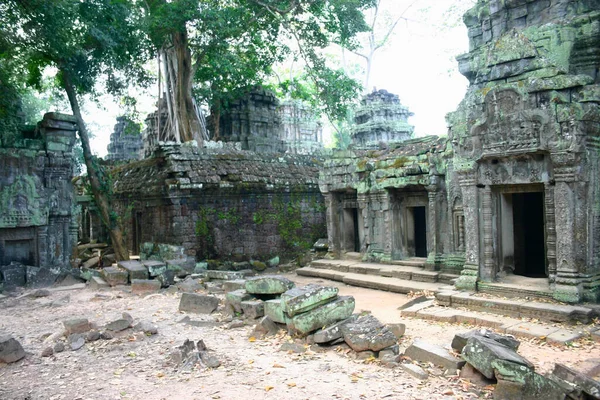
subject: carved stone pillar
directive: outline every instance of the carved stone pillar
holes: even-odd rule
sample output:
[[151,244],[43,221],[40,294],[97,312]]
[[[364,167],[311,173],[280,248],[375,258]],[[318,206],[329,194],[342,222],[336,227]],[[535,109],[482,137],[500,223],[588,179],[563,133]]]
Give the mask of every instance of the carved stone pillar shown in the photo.
[[555,212],[555,201],[554,186],[546,182],[544,187],[545,201],[545,209],[546,231],[546,255],[548,266],[549,282],[552,286],[555,282],[557,269],[556,262],[556,235]]
[[373,231],[373,218],[371,214],[371,210],[368,194],[357,194],[358,216],[360,251],[363,255],[370,249],[373,239],[374,232]]
[[383,262],[390,261],[392,257],[392,235],[393,237],[392,229],[393,219],[390,194],[387,190],[379,195],[380,202],[381,206],[382,230],[382,249],[383,251],[381,261]]
[[428,255],[425,267],[425,269],[435,271],[440,270],[444,260],[441,248],[441,244],[439,224],[440,214],[440,208],[442,204],[440,197],[440,192],[438,187],[435,183],[426,187],[428,194],[428,218],[427,229]]
[[340,256],[339,241],[340,243],[339,232],[339,218],[338,205],[335,200],[335,196],[330,192],[323,193],[325,206],[326,206],[326,220],[328,240],[328,252],[336,258]]
[[495,264],[493,248],[492,213],[492,193],[491,188],[488,184],[483,190],[482,197],[482,210],[483,236],[483,254],[484,258],[483,263],[483,267],[480,271],[480,279],[487,281],[492,281],[495,276]]
[[474,172],[461,173],[459,181],[461,187],[463,203],[463,208],[465,220],[465,263],[461,275],[457,280],[455,285],[457,289],[466,290],[476,290],[479,273],[479,226],[478,189],[476,186],[476,178]]
[[578,198],[580,186],[585,183],[580,182],[577,173],[576,165],[577,165],[576,155],[571,153],[554,153],[552,157],[554,164],[554,171],[555,183],[554,194],[556,238],[556,273],[553,297],[558,300],[572,303],[576,303],[582,300],[583,285],[580,278],[580,272],[586,265],[579,265],[586,260],[579,260],[577,256],[581,247],[585,247],[585,241],[581,237],[586,235],[578,220],[578,209],[583,208],[585,213],[585,204],[581,204]]
[[37,257],[38,267],[45,268],[49,267],[48,259],[47,255],[49,250],[48,241],[48,227],[49,226],[46,225],[37,227]]

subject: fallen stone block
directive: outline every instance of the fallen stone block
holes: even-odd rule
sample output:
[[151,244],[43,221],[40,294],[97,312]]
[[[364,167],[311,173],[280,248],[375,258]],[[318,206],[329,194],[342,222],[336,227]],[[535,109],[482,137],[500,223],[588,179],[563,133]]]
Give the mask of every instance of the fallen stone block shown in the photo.
[[283,344],[282,344],[279,350],[283,352],[300,354],[306,352],[306,348],[304,345],[296,343],[291,343],[287,342]]
[[12,363],[20,360],[26,356],[25,352],[23,348],[19,342],[10,335],[0,335],[0,362],[7,363]]
[[288,330],[304,335],[306,335],[320,328],[345,319],[352,315],[355,305],[355,301],[353,297],[349,296],[337,297],[334,301],[333,301],[311,310],[305,313],[300,314],[288,319],[287,324]]
[[313,337],[314,342],[318,344],[330,343],[334,341],[343,337],[342,327],[347,324],[355,321],[359,317],[356,315],[352,315],[348,318],[340,321],[316,331]]
[[461,368],[465,363],[465,361],[460,360],[443,348],[439,346],[421,341],[422,340],[417,340],[405,351],[404,355],[416,361],[429,363],[429,362],[441,367],[447,372],[454,373]]
[[413,364],[405,363],[407,364],[400,364],[400,368],[405,372],[414,377],[421,380],[425,380],[427,379],[429,375],[428,374],[424,369],[417,365]]
[[461,353],[469,338],[473,336],[478,336],[485,337],[491,339],[508,347],[515,351],[517,351],[520,344],[520,341],[510,336],[498,334],[489,330],[485,329],[475,329],[470,331],[459,333],[455,335],[452,342],[451,347],[459,353]]
[[512,348],[506,346],[492,339],[478,335],[474,335],[469,338],[462,352],[462,358],[489,379],[493,379],[495,376],[493,362],[499,360],[507,361],[533,369],[533,365],[528,361],[515,352]]
[[105,330],[115,332],[119,332],[129,328],[132,326],[132,320],[128,318],[124,317],[123,317],[110,322],[105,325],[104,328]]
[[251,336],[258,337],[263,337],[271,335],[275,335],[279,330],[279,326],[268,317],[266,316],[259,320],[254,329]]
[[471,383],[483,387],[495,383],[495,380],[490,379],[486,378],[483,374],[474,368],[470,364],[466,363],[461,369],[459,374],[460,378],[467,380]]
[[199,352],[200,360],[206,368],[218,368],[221,364],[220,360],[218,358],[207,351],[201,351]]
[[147,269],[150,276],[152,277],[156,277],[160,275],[165,271],[167,270],[167,267],[165,263],[161,261],[153,260],[146,260],[142,261],[142,263]]
[[246,281],[245,286],[246,291],[251,294],[281,294],[294,287],[296,285],[287,278],[275,275],[264,275],[250,278]]
[[272,299],[264,302],[264,311],[265,315],[269,317],[272,320],[277,323],[285,324],[288,318],[284,313],[282,304],[280,299]]
[[83,269],[87,269],[98,268],[100,261],[100,257],[98,256],[94,256],[96,257],[93,257],[84,262],[82,266]]
[[254,272],[250,270],[234,271],[207,270],[206,273],[207,278],[211,279],[220,280],[232,280],[243,279],[249,276],[255,275]]
[[397,362],[400,360],[399,349],[399,345],[395,345],[390,347],[383,349],[379,351],[378,358],[383,362],[388,363]]
[[183,258],[181,259],[166,260],[167,270],[173,270],[175,274],[178,278],[183,278],[189,275],[194,271],[195,267],[195,263],[187,259]]
[[122,269],[115,267],[105,267],[102,272],[102,276],[104,279],[110,286],[125,285],[128,283],[128,272]]
[[311,284],[300,288],[296,287],[286,291],[281,296],[283,310],[291,317],[297,314],[308,311],[332,300],[338,295],[338,288],[315,285]]
[[209,314],[216,310],[218,306],[219,302],[218,298],[213,296],[201,295],[190,293],[183,293],[180,302],[179,307],[179,311],[189,312],[193,313],[204,314]]
[[78,350],[84,346],[85,344],[85,336],[82,334],[77,333],[69,336],[67,340],[70,347],[72,351],[74,351]]
[[192,293],[200,290],[205,288],[205,287],[197,278],[193,278],[190,274],[190,276],[187,276],[184,280],[177,283],[177,287],[178,287],[180,291]]
[[236,313],[242,313],[241,302],[244,301],[248,301],[253,299],[254,297],[247,293],[245,289],[241,289],[226,293],[226,304]]
[[398,306],[398,310],[404,310],[413,306],[427,301],[431,301],[427,296],[423,295],[414,298],[405,303],[399,307]]
[[158,292],[161,288],[161,281],[154,279],[151,280],[147,279],[132,279],[131,284],[132,294],[145,294]]
[[267,264],[261,261],[257,260],[252,260],[251,259],[250,264],[254,270],[259,271],[263,271],[267,268]]
[[132,281],[134,279],[148,279],[148,271],[146,267],[140,262],[136,260],[130,260],[126,261],[120,261],[117,263],[118,267],[127,271],[129,277],[129,281]]
[[101,334],[99,331],[95,330],[91,330],[85,334],[85,338],[86,342],[93,342],[98,340],[101,338]]
[[22,265],[16,264],[12,264],[10,265],[1,267],[0,271],[2,274],[3,282],[4,286],[4,290],[9,290],[13,289],[17,287],[21,287],[25,286],[26,282],[26,267]]
[[62,321],[65,328],[65,333],[67,336],[76,333],[84,333],[90,330],[91,326],[87,318],[73,318],[68,320]]
[[354,321],[343,325],[341,328],[344,340],[354,351],[359,352],[369,350],[374,351],[378,351],[391,346],[397,343],[397,337],[393,334],[389,328],[384,325],[372,315],[368,314],[369,315],[361,316]]
[[148,321],[141,321],[132,327],[136,331],[142,332],[145,334],[149,336],[157,334],[158,332],[157,326]]
[[578,387],[586,394],[595,398],[600,399],[600,382],[574,370],[562,364],[557,363],[552,373],[555,376],[567,382],[572,383]]
[[175,271],[165,269],[164,271],[159,274],[156,278],[156,279],[160,281],[163,288],[166,288],[171,286],[175,284]]
[[250,319],[256,319],[265,316],[264,309],[264,302],[260,300],[249,300],[247,301],[242,301],[240,304],[242,312],[245,318]]
[[277,267],[280,263],[280,258],[277,256],[275,256],[267,261],[267,265],[271,268]]
[[102,278],[98,276],[93,276],[88,280],[89,288],[93,290],[97,290],[107,288],[111,286]]
[[404,334],[406,329],[406,325],[402,323],[394,323],[390,324],[387,324],[387,326],[390,330],[398,339],[402,337]]
[[540,399],[549,400],[564,400],[567,392],[560,385],[545,377],[534,372],[533,367],[525,366],[521,364],[510,361],[499,359],[492,361],[492,366],[495,371],[495,375],[498,380],[494,393],[494,399],[507,400],[519,399],[520,400],[536,400]]
[[59,353],[65,351],[65,346],[63,342],[58,342],[54,344],[53,349],[54,353]]
[[234,279],[236,280],[232,280],[224,281],[223,283],[223,287],[222,287],[224,292],[229,292],[241,289],[244,289],[245,287],[246,280],[244,279]]

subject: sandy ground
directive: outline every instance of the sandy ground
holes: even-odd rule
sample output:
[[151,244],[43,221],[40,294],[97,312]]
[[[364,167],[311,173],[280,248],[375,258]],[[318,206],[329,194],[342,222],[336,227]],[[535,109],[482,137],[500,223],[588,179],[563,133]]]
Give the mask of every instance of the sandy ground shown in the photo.
[[[170,291],[141,297],[117,288],[104,291],[79,290],[52,293],[49,297],[37,298],[5,299],[0,302],[0,332],[9,333],[19,340],[28,353],[25,359],[9,365],[0,364],[0,400],[47,399],[348,399],[464,399],[491,396],[491,390],[482,390],[455,376],[444,376],[434,367],[428,367],[431,377],[423,383],[397,368],[384,367],[374,360],[357,360],[355,354],[342,347],[297,354],[279,350],[282,344],[295,340],[282,332],[278,336],[254,341],[250,339],[252,324],[229,330],[222,314],[189,315],[193,324],[181,322],[186,315],[177,310],[181,293]],[[406,335],[399,344],[405,348],[417,337],[448,348],[454,334],[472,328],[464,325],[432,323],[415,319],[402,319],[397,308],[411,299],[404,295],[346,286],[340,283],[286,274],[300,285],[313,282],[340,287],[340,294],[354,295],[356,302],[356,311],[370,311],[383,322],[404,322],[407,326]],[[128,312],[137,320],[152,321],[158,328],[158,334],[150,337],[128,330],[120,337],[88,343],[81,350],[58,353],[50,357],[41,357],[45,337],[63,329],[62,321],[73,317],[85,317],[101,326],[120,317],[122,312]],[[534,363],[541,371],[548,370],[557,361],[572,366],[600,358],[600,346],[588,340],[582,340],[573,346],[553,346],[534,341],[524,341],[519,352]],[[215,369],[177,370],[168,357],[172,348],[181,344],[186,339],[203,341],[223,365]]]

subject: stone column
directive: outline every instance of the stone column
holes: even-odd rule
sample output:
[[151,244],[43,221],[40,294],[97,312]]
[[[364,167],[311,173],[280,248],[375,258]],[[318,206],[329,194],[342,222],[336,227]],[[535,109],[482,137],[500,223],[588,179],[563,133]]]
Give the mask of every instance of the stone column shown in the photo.
[[461,187],[463,203],[463,209],[465,220],[465,264],[455,285],[457,289],[464,290],[476,290],[479,271],[479,207],[478,190],[476,184],[476,176],[474,171],[470,171],[461,173],[459,181]]
[[439,230],[440,209],[441,203],[439,188],[434,180],[432,184],[426,187],[428,194],[428,208],[427,231],[428,255],[425,267],[426,270],[436,271],[440,269],[443,263],[443,255],[441,249],[440,228]]
[[383,255],[381,261],[383,262],[387,262],[391,261],[392,255],[392,235],[393,213],[391,205],[391,196],[389,191],[384,191],[386,192],[380,194],[379,198],[381,203],[382,222],[383,224],[382,229],[383,241],[382,245],[383,249]]
[[549,279],[549,282],[552,286],[555,282],[556,276],[556,236],[555,213],[555,199],[554,186],[547,182],[546,182],[544,186],[545,214],[546,226],[545,225],[546,235],[546,254]]
[[374,232],[372,232],[373,224],[371,213],[372,207],[369,206],[369,197],[366,193],[357,195],[358,219],[360,251],[363,255],[370,250],[371,244],[372,246]]
[[48,227],[49,226],[46,225],[37,227],[37,256],[38,266],[42,268],[48,268],[48,259],[47,255],[49,250],[48,241]]
[[482,197],[482,207],[483,239],[483,254],[484,258],[483,263],[483,267],[480,271],[480,278],[485,281],[492,281],[495,276],[495,266],[496,264],[494,258],[493,246],[492,209],[492,193],[491,188],[488,184],[483,190]]
[[337,210],[337,206],[334,196],[331,192],[323,193],[325,206],[326,206],[326,221],[328,241],[328,252],[336,258],[340,256],[339,241],[339,216]]
[[578,200],[578,187],[585,183],[580,182],[577,173],[576,165],[577,165],[576,155],[571,153],[551,154],[554,165],[555,186],[554,192],[556,239],[556,276],[553,297],[558,300],[573,303],[581,302],[583,286],[580,277],[581,268],[586,266],[580,264],[577,255],[579,251],[578,247],[585,246],[585,239],[580,238],[585,234],[579,230],[578,208],[585,208],[585,204],[580,204]]

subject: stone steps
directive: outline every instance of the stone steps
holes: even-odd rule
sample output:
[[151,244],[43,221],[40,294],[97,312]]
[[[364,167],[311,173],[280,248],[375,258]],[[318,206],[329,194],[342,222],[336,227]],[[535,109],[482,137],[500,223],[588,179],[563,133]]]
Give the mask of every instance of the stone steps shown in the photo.
[[415,257],[414,257],[406,259],[402,260],[393,260],[389,262],[390,264],[395,265],[414,267],[421,267],[421,268],[425,267],[427,258]]
[[405,294],[412,292],[426,291],[435,292],[442,290],[446,290],[447,286],[441,283],[423,282],[376,275],[370,275],[361,273],[345,272],[328,269],[308,267],[304,267],[296,270],[297,274],[303,276],[317,277],[342,282],[350,285]]

